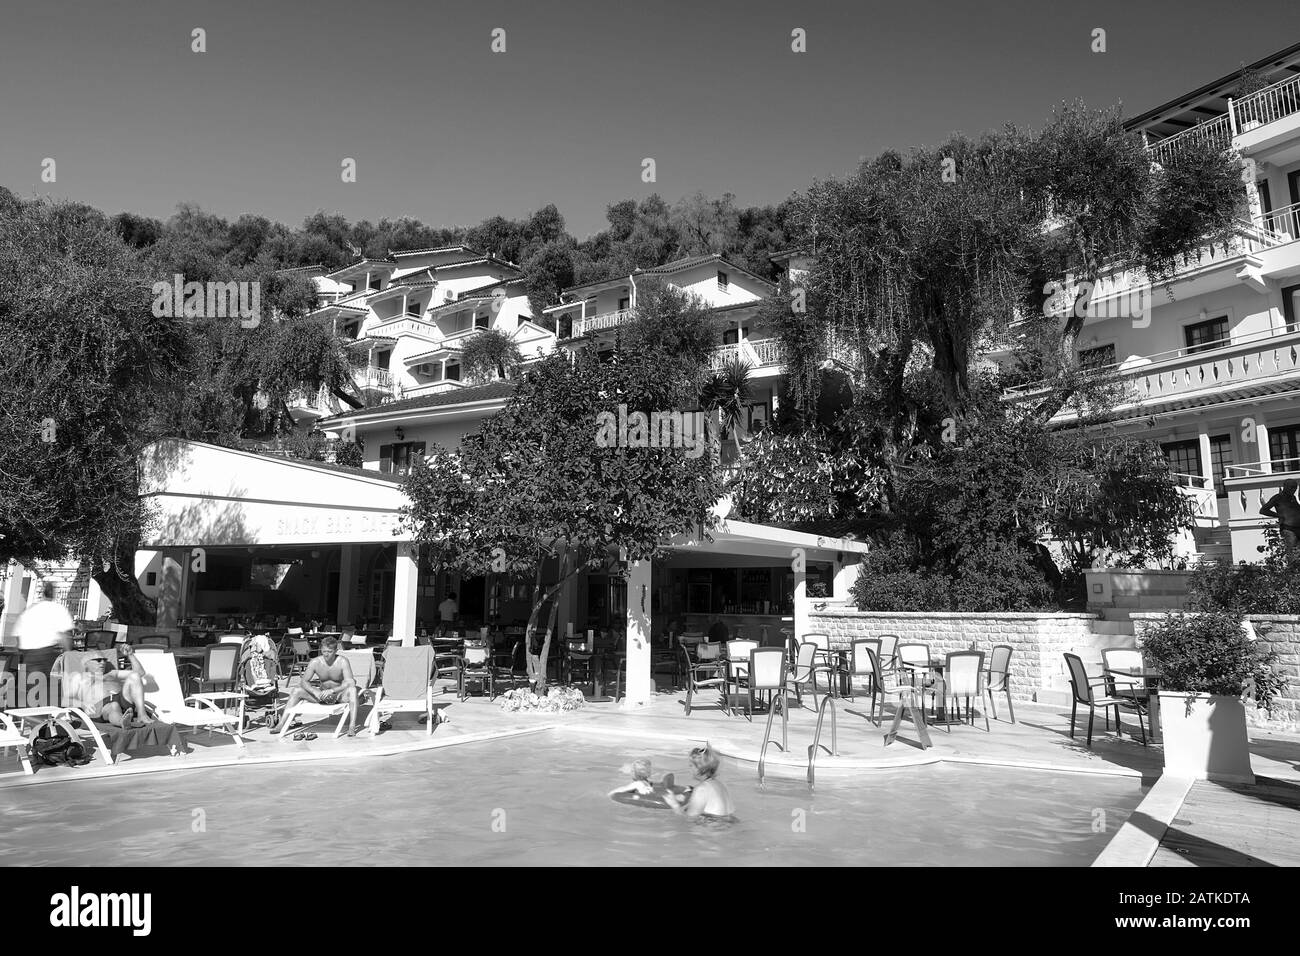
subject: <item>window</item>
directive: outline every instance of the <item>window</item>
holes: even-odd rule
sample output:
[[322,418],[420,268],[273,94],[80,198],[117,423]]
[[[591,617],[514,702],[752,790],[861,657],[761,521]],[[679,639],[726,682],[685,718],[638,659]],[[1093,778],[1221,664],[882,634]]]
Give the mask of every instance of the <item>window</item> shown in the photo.
[[373,274],[367,274],[367,290],[378,290],[381,288],[382,278],[381,276]]
[[358,327],[358,323],[351,323],[343,326],[343,336],[347,338],[354,339],[357,337]]
[[1282,305],[1287,331],[1295,331],[1300,325],[1300,285],[1291,286],[1281,289]]
[[1269,451],[1274,472],[1300,470],[1300,424],[1269,429]]
[[717,286],[719,291],[727,292],[729,288],[729,278],[727,273],[722,271],[717,271]]
[[380,446],[380,471],[385,474],[406,475],[414,461],[416,456],[424,456],[426,446],[424,442],[407,442],[403,443],[386,444]]
[[389,369],[392,355],[391,349],[375,353],[375,367],[381,369]]
[[413,301],[408,303],[406,313],[407,316],[416,317],[420,317],[422,313],[422,309],[419,303]]
[[157,585],[157,572],[147,572],[146,577],[145,586],[149,587],[153,587]]
[[1115,364],[1115,348],[1114,343],[1081,350],[1079,354],[1080,365],[1085,368],[1101,368]]
[[1227,316],[1189,325],[1184,328],[1185,342],[1189,354],[1217,347],[1228,337]]
[[1178,484],[1187,487],[1199,487],[1203,482],[1197,480],[1203,474],[1202,470],[1199,439],[1161,444],[1171,468],[1177,475]]
[[449,381],[461,381],[461,368],[460,364],[449,363],[445,365],[445,379]]
[[623,311],[628,310],[630,306],[630,298],[626,297],[621,297],[618,301],[618,310]]
[[[1256,183],[1261,205],[1261,213],[1266,216],[1273,211],[1269,183],[1265,180],[1261,180]],[[1270,223],[1268,228],[1275,228]]]
[[1224,484],[1227,466],[1233,464],[1232,443],[1230,435],[1211,436],[1209,440],[1210,446],[1211,469],[1217,497],[1226,497],[1227,493]]
[[722,340],[722,344],[729,345],[738,344],[740,334],[738,329],[730,329],[723,332]]
[[490,322],[490,317],[484,313],[483,315],[474,315],[474,328],[479,329],[485,329],[489,328]]

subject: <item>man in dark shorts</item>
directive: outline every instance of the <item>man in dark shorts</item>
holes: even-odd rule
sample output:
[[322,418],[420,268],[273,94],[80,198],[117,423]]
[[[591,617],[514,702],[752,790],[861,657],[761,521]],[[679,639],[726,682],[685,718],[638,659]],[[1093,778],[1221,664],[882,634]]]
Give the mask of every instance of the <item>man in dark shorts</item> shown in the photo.
[[116,661],[110,659],[102,661],[103,696],[99,699],[98,717],[119,727],[141,727],[147,723],[144,698],[144,686],[145,670],[138,660],[125,635],[119,633],[115,642]]
[[[356,682],[350,664],[346,658],[339,655],[339,639],[333,636],[322,638],[319,655],[310,661],[301,677],[299,685],[291,692],[284,711],[285,715],[272,733],[279,734],[283,732],[291,709],[294,704],[304,701],[324,705],[347,703],[349,710],[349,727],[348,736],[355,736],[357,729],[358,697]],[[317,682],[317,686],[312,686],[313,681]]]
[[1297,501],[1296,492],[1300,485],[1295,479],[1288,479],[1282,483],[1281,490],[1266,502],[1260,510],[1260,514],[1278,519],[1280,536],[1283,546],[1290,550],[1300,549],[1300,501]]

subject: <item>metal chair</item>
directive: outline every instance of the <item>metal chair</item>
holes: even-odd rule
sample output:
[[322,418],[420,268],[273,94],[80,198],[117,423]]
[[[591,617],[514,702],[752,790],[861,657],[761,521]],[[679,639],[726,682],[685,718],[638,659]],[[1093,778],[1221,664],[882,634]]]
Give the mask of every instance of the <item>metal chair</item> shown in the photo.
[[799,654],[795,664],[789,671],[788,682],[795,690],[798,705],[802,708],[802,685],[811,683],[815,711],[818,707],[816,677],[819,672],[827,674],[828,688],[830,688],[833,670],[829,665],[815,661],[819,649],[817,644],[810,642],[802,642],[799,648]]
[[689,717],[692,707],[692,699],[694,694],[703,690],[718,689],[722,691],[722,710],[730,716],[730,705],[728,692],[729,684],[725,671],[725,663],[719,660],[693,662],[685,644],[678,644],[683,660],[683,675],[686,687],[685,714]]
[[876,719],[876,698],[873,696],[870,718],[878,727],[882,725],[884,701],[891,697],[895,699],[895,716],[891,729],[884,735],[884,745],[888,747],[896,738],[905,712],[916,728],[918,739],[924,748],[930,747],[931,743],[923,712],[917,697],[918,691],[909,681],[905,682],[901,679],[904,675],[898,667],[884,668],[874,651],[867,647],[866,652],[880,696],[881,720]]
[[[958,651],[947,653],[942,679],[937,688],[942,693],[945,711],[948,699],[952,699],[954,709],[960,715],[957,703],[959,699],[965,698],[967,714],[973,724],[973,712],[971,708],[971,699],[981,700],[987,691],[984,679],[984,651]],[[945,728],[951,733],[951,719],[946,719]],[[985,710],[986,731],[989,731],[988,714]],[[945,715],[951,717],[951,712]]]
[[789,670],[786,665],[784,648],[756,648],[749,656],[749,669],[747,718],[751,720],[757,694],[768,693],[769,728],[774,708],[779,704],[782,714],[782,751],[787,750],[787,737],[788,711],[785,698],[787,677]]
[[826,665],[830,669],[829,672],[832,676],[828,677],[828,693],[833,690],[833,676],[837,669],[836,664],[830,654],[830,639],[829,634],[814,632],[805,634],[800,643],[813,643],[817,648],[815,659],[818,663]]
[[851,646],[849,691],[850,689],[850,699],[853,699],[853,688],[852,677],[865,677],[868,685],[868,692],[873,699],[876,695],[874,672],[872,668],[866,650],[871,650],[876,653],[879,659],[882,642],[881,638],[862,638],[853,640]]
[[728,641],[726,645],[726,656],[728,667],[728,675],[737,695],[742,694],[742,682],[747,683],[749,675],[749,664],[752,653],[758,646],[758,642],[742,638]]
[[307,640],[301,637],[285,638],[291,650],[292,656],[286,677],[290,679],[296,675],[301,676],[305,671],[310,661],[310,646]]
[[893,669],[897,663],[897,648],[901,640],[897,635],[889,634],[883,634],[878,636],[881,642],[879,656],[882,666],[886,669]]
[[1150,691],[1144,678],[1127,678],[1126,676],[1109,673],[1110,669],[1143,671],[1145,664],[1141,651],[1134,648],[1106,648],[1101,651],[1103,666],[1106,670],[1103,678],[1107,683],[1106,691],[1110,697],[1129,698],[1149,710]]
[[1010,688],[1009,662],[1014,651],[1011,645],[1001,644],[993,647],[989,661],[989,666],[986,673],[985,685],[988,692],[989,705],[994,719],[998,719],[994,702],[994,693],[1005,693],[1012,724],[1016,723]]
[[459,675],[459,685],[458,696],[463,701],[468,697],[467,684],[471,682],[479,682],[482,687],[486,688],[490,700],[495,699],[495,671],[491,658],[490,650],[485,643],[467,642],[464,648]]
[[1131,698],[1112,697],[1107,695],[1097,696],[1094,692],[1096,688],[1106,688],[1110,683],[1105,680],[1090,681],[1081,658],[1074,654],[1065,652],[1064,656],[1069,672],[1072,691],[1072,706],[1070,738],[1074,737],[1077,709],[1081,703],[1089,708],[1087,746],[1091,745],[1095,708],[1102,707],[1105,711],[1114,708],[1118,735],[1122,738],[1122,726],[1119,713],[1121,707],[1134,710],[1138,717],[1144,748],[1147,744],[1143,719],[1144,709]]
[[136,643],[138,648],[153,647],[165,650],[170,650],[171,646],[171,639],[168,635],[155,634],[140,637]]
[[197,673],[192,679],[197,685],[197,691],[201,693],[215,691],[234,690],[240,678],[240,661],[242,646],[231,643],[220,643],[206,647],[202,664]]

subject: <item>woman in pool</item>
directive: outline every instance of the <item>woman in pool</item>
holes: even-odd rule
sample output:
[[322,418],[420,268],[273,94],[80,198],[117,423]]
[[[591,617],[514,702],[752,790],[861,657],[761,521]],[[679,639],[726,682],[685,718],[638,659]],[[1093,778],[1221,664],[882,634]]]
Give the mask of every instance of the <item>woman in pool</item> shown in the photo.
[[708,745],[691,750],[690,759],[696,776],[701,782],[686,794],[665,793],[664,800],[673,812],[693,818],[706,818],[726,820],[734,819],[734,806],[726,788],[716,777],[720,762],[715,752]]

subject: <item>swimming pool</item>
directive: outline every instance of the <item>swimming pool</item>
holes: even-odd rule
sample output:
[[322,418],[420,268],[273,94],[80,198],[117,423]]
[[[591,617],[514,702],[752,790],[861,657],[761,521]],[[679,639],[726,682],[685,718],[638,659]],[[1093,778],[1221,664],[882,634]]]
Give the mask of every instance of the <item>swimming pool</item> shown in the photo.
[[624,743],[557,730],[391,757],[173,772],[0,791],[0,859],[10,865],[289,865],[327,862],[368,865],[676,865],[696,863],[738,865],[1089,865],[1139,802],[1145,790],[1132,778],[944,764],[824,779],[813,796],[801,781],[772,779],[759,789],[753,767],[726,760],[719,776],[731,791],[740,821],[731,825],[698,825],[665,811],[625,806],[608,799],[606,792],[624,781],[618,766],[639,755],[652,758],[656,775],[669,771],[689,781],[687,755],[660,742]]

